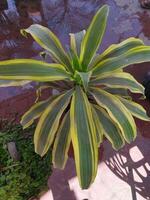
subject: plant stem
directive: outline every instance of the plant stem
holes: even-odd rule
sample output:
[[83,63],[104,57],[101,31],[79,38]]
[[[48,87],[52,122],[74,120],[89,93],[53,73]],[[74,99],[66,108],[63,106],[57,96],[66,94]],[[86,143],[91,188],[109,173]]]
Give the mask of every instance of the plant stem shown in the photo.
[[12,168],[17,166],[21,164],[19,163],[15,164],[14,164],[10,166],[2,168],[0,171],[5,171]]

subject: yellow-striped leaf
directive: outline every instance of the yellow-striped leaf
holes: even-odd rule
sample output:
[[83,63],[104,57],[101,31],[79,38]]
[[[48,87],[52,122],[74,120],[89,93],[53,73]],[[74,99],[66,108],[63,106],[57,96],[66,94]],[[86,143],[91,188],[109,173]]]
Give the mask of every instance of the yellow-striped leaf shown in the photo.
[[100,121],[102,128],[103,133],[107,139],[111,142],[113,148],[116,150],[120,149],[125,143],[125,142],[121,134],[121,132],[117,125],[116,124],[109,116],[106,111],[102,108],[99,107],[101,106],[97,106],[95,105],[94,107],[97,114],[98,120]]
[[88,72],[80,72],[76,71],[76,72],[79,76],[83,85],[83,86],[85,90],[86,91],[87,91],[90,78],[92,73],[90,71]]
[[45,49],[51,53],[52,57],[53,57],[60,63],[64,65],[68,70],[72,71],[71,63],[68,56],[67,55],[62,46],[59,40],[53,32],[52,32],[47,28],[38,24],[34,24],[29,27],[29,28],[21,30],[21,33],[26,36],[28,32],[30,34],[38,44]]
[[86,32],[84,29],[83,31],[81,31],[77,33],[70,33],[70,44],[71,48],[77,56],[80,56],[81,44],[82,41]]
[[81,86],[77,86],[72,99],[71,106],[71,112],[70,116],[71,124],[71,135],[73,146],[77,173],[81,187],[84,189],[88,188],[90,184],[94,181],[97,172],[98,158],[98,152],[97,143],[96,132],[93,119],[91,108],[91,106],[86,95],[80,87]]
[[91,84],[94,85],[103,85],[107,86],[111,88],[120,88],[129,89],[131,92],[136,93],[140,93],[144,94],[144,87],[134,79],[134,77],[128,73],[124,72],[119,72],[121,73],[115,72],[117,73],[107,73],[100,76],[95,79],[91,80]]
[[55,167],[59,167],[57,168],[63,169],[65,167],[67,159],[68,159],[68,152],[70,145],[71,141],[70,124],[70,113],[68,112],[63,119],[57,133],[54,144],[52,154],[52,158],[54,166]]
[[123,98],[119,96],[118,97],[120,100],[131,113],[131,114],[137,118],[138,118],[145,121],[150,121],[150,117],[148,117],[147,113],[146,115],[146,110],[140,105],[139,104],[129,100]]
[[24,129],[28,127],[33,124],[34,120],[38,118],[39,118],[46,108],[48,106],[52,100],[52,98],[50,98],[50,99],[36,103],[22,116],[21,120],[20,124],[21,123]]
[[121,131],[125,140],[129,143],[135,139],[136,137],[136,126],[133,118],[131,114],[121,101],[114,95],[112,95],[103,90],[95,88],[92,88],[92,94],[98,105],[103,108],[107,111],[111,119],[117,124]]
[[76,53],[71,49],[69,51],[69,55],[71,59],[73,68],[73,70],[80,70],[80,66],[79,59]]
[[98,56],[97,57],[93,63],[92,63],[91,67],[93,67],[97,65],[97,64],[103,60],[108,58],[117,57],[125,53],[133,48],[143,45],[144,45],[143,41],[139,39],[131,37],[132,38],[129,38],[118,44],[114,44],[112,45],[101,54]]
[[119,96],[123,96],[124,98],[128,98],[132,99],[131,95],[130,97],[128,91],[129,90],[122,88],[114,88],[104,87],[103,89],[108,92],[112,94],[119,95]]
[[99,47],[100,44],[104,33],[105,31],[106,24],[109,10],[108,6],[104,5],[103,7],[99,9],[95,16],[94,16],[92,21],[85,35],[81,44],[81,48],[80,61],[82,65],[83,70],[86,71],[90,62],[94,56]]
[[43,82],[48,81],[52,81],[68,79],[70,76],[62,65],[58,64],[51,64],[40,61],[29,59],[13,59],[15,60],[1,61],[0,64],[0,79],[7,80],[26,80]]
[[22,86],[27,84],[31,82],[29,81],[20,81],[6,80],[0,80],[0,87],[4,87],[15,86]]
[[98,76],[102,74],[103,73],[109,72],[113,72],[114,71],[122,68],[132,64],[136,64],[150,61],[150,47],[148,46],[141,46],[132,49],[121,55],[117,57],[111,58],[109,58],[97,64],[93,69],[93,76]]
[[103,127],[100,120],[99,121],[98,116],[94,108],[93,107],[92,105],[92,110],[93,118],[96,130],[97,142],[99,148],[101,143],[102,143],[103,139],[104,132]]
[[54,140],[55,135],[58,128],[60,119],[62,115],[69,103],[73,90],[71,90],[59,96],[53,101],[47,107],[44,111],[40,118],[35,131],[34,137],[35,151],[42,156],[44,156],[53,142]]

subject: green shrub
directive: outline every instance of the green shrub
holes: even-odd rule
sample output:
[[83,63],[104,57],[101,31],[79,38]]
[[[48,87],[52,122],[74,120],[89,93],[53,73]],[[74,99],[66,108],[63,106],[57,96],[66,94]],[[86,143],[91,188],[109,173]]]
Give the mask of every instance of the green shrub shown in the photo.
[[[38,195],[41,191],[47,189],[47,183],[48,177],[51,172],[51,159],[50,154],[42,158],[34,152],[34,147],[32,139],[32,134],[35,128],[31,127],[25,131],[23,131],[21,126],[15,125],[6,130],[2,133],[0,133],[0,200],[28,200],[30,197]],[[13,161],[7,149],[7,143],[13,141],[16,143],[17,150],[19,153],[20,157],[19,161]]]

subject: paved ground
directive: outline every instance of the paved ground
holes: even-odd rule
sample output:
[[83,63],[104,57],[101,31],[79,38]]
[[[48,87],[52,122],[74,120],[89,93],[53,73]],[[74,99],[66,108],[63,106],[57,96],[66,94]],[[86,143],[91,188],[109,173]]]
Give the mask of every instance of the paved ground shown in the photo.
[[[100,52],[108,47],[111,43],[117,43],[127,38],[132,36],[141,38],[148,45],[150,45],[150,10],[145,10],[141,9],[138,0],[66,0],[62,1],[58,0],[41,0],[41,8],[35,7],[33,12],[30,7],[25,10],[21,11],[11,5],[3,17],[5,17],[5,20],[0,23],[0,27],[2,31],[0,31],[0,60],[15,58],[26,58],[30,57],[39,59],[38,53],[41,50],[37,44],[30,39],[28,40],[22,38],[19,32],[20,28],[24,28],[35,22],[42,23],[50,28],[60,37],[62,41],[68,44],[68,33],[73,32],[77,32],[86,28],[95,12],[99,7],[105,3],[110,4],[110,14],[106,33],[101,47]],[[100,160],[97,177],[92,186],[87,190],[81,190],[79,186],[74,167],[74,161],[70,158],[64,171],[61,171],[54,169],[52,175],[49,180],[49,192],[42,197],[41,200],[139,200],[150,199],[150,132],[150,125],[147,123],[141,122],[137,120],[138,128],[138,137],[135,142],[126,146],[120,151],[116,153],[106,141],[104,142],[103,147],[100,153]],[[0,106],[0,117],[11,117],[16,113],[20,113],[28,108],[34,101],[34,96],[32,96],[30,92],[25,93],[32,85],[30,85],[26,88],[0,89],[0,101],[6,100]],[[136,66],[130,66],[127,70],[131,72],[139,81],[142,81],[145,75],[150,68],[149,63]],[[150,104],[147,100],[142,103],[147,109],[150,115]],[[141,103],[143,102],[135,97],[136,101]],[[16,100],[10,97],[17,96]],[[23,92],[24,96],[18,96],[18,94],[22,94]],[[0,18],[2,21],[4,18]]]
[[42,197],[41,200],[104,200],[139,200],[150,199],[150,158],[149,154],[150,144],[150,140],[147,139],[140,135],[139,135],[135,142],[130,145],[128,145],[120,151],[118,152],[113,151],[110,145],[106,141],[103,146],[103,152],[100,152],[100,157],[102,156],[101,162],[99,163],[98,172],[95,182],[92,185],[88,190],[81,190],[79,186],[77,178],[75,174],[74,163],[73,159],[69,159],[65,170],[61,171],[54,169],[53,173],[49,180],[49,192]]

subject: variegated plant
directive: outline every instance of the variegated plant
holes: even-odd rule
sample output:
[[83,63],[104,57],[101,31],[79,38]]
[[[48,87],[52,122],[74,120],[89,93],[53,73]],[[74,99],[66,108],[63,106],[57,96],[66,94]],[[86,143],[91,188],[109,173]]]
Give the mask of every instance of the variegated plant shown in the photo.
[[72,142],[77,173],[81,187],[85,189],[93,182],[97,173],[98,159],[98,149],[103,140],[103,136],[107,138],[112,144],[113,148],[117,150],[123,146],[125,142],[130,143],[136,138],[136,126],[133,116],[143,120],[149,120],[145,110],[138,104],[132,101],[129,97],[128,91],[135,93],[140,93],[144,95],[144,87],[136,81],[132,75],[121,70],[128,65],[150,61],[150,47],[144,45],[141,40],[134,38],[127,39],[119,44],[112,45],[100,55],[97,52],[105,30],[109,8],[105,4],[95,15],[88,29],[75,34],[70,34],[70,50],[66,53],[58,39],[50,30],[40,25],[32,25],[21,32],[25,35],[30,34],[38,44],[46,50],[46,53],[50,55],[55,63],[50,63],[29,59],[17,59],[0,62],[0,72],[1,86],[14,85],[21,85],[29,81],[35,81],[39,82],[39,89],[50,87],[58,89],[61,93],[50,98],[45,101],[37,101],[22,118],[21,122],[24,128],[30,126],[37,117],[39,119],[34,136],[35,151],[42,156],[46,154],[49,148],[53,146],[53,163],[55,167],[64,168],[67,160],[69,147]]

